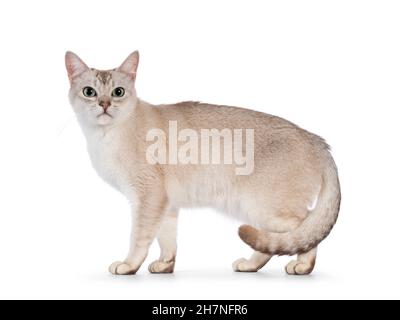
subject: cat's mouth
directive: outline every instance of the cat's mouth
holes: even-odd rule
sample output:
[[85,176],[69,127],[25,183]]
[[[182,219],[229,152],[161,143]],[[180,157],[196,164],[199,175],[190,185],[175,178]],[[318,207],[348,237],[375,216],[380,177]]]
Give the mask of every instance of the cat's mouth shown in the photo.
[[111,114],[110,114],[105,111],[106,112],[100,113],[102,114],[97,115],[97,119],[98,118],[105,116],[108,117],[113,118]]

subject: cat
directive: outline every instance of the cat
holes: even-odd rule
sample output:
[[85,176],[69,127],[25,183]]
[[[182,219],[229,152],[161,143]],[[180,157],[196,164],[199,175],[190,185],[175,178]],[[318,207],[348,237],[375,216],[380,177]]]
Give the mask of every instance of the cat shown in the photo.
[[[298,255],[286,267],[286,272],[291,275],[304,275],[312,273],[316,261],[317,247],[328,235],[335,224],[339,213],[341,196],[337,169],[328,145],[322,138],[309,132],[282,118],[242,108],[193,102],[185,102],[169,105],[153,105],[137,98],[135,84],[140,54],[135,50],[118,68],[106,71],[89,68],[75,53],[67,52],[65,58],[66,67],[70,83],[69,99],[86,138],[88,151],[94,168],[103,179],[125,195],[129,199],[132,209],[132,229],[129,252],[125,260],[112,263],[108,271],[115,275],[131,275],[137,272],[145,260],[150,245],[157,238],[161,252],[160,258],[148,266],[151,273],[170,273],[174,271],[177,248],[176,237],[179,208],[210,207],[233,216],[248,224],[239,227],[239,235],[243,241],[253,248],[254,252],[249,259],[239,259],[232,264],[235,272],[257,272],[275,255]],[[164,133],[157,136],[159,151],[164,150],[174,150],[172,134],[169,128],[172,122],[178,130],[188,129],[187,133],[199,133],[204,129],[213,129],[210,138],[221,132],[236,134],[240,130],[251,130],[245,145],[243,135],[233,145],[253,156],[253,166],[243,174],[237,172],[237,163],[191,162],[160,163],[156,152],[149,155],[151,133],[155,130]],[[194,160],[203,157],[195,146],[190,149]]]

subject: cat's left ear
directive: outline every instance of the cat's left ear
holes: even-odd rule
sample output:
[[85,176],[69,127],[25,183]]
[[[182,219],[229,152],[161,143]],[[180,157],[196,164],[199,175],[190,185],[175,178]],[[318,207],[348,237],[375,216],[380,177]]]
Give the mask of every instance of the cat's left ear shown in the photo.
[[65,62],[68,75],[70,82],[72,82],[73,78],[74,78],[89,69],[88,67],[75,53],[68,51],[65,55]]
[[118,69],[118,71],[128,74],[133,78],[136,78],[136,74],[139,62],[139,53],[140,52],[136,51],[132,53],[128,56],[128,57],[121,65]]

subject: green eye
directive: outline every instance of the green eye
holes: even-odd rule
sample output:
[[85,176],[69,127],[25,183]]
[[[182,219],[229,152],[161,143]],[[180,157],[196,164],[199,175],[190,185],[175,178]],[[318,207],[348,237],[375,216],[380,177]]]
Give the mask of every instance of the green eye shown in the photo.
[[114,89],[112,93],[112,96],[115,97],[123,97],[125,93],[125,91],[122,87],[118,87]]
[[83,94],[86,98],[87,97],[91,98],[96,96],[97,94],[95,90],[91,87],[84,87],[83,90]]

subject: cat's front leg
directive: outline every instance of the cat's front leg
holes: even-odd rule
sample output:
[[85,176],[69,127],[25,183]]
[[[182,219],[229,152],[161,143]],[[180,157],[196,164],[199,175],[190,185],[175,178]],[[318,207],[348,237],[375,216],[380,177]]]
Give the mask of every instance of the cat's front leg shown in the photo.
[[161,252],[159,259],[150,264],[148,270],[152,273],[173,273],[175,265],[175,261],[177,249],[177,243],[176,239],[177,235],[177,226],[178,214],[177,210],[169,210],[165,216],[163,220],[162,224],[157,237]]
[[132,210],[132,229],[130,249],[126,259],[122,262],[114,262],[109,268],[110,273],[117,275],[131,275],[136,273],[139,269],[147,256],[149,248],[156,236],[160,228],[165,213],[166,205],[166,195],[160,190],[154,190],[154,189],[146,194]]

